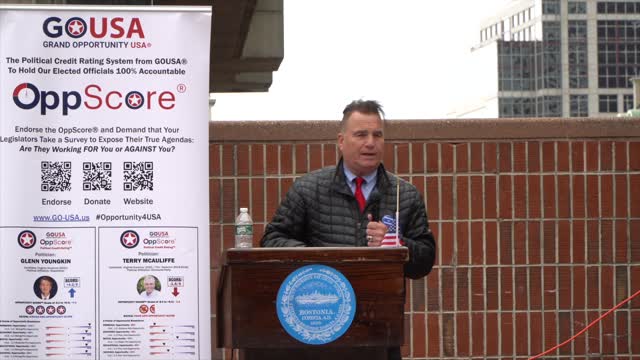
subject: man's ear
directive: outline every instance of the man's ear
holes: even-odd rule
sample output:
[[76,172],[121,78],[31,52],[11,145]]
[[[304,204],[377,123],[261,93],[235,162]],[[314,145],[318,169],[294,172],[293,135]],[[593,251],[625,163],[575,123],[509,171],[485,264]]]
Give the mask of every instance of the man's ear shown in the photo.
[[338,135],[338,146],[340,151],[342,151],[344,139],[344,134],[341,132],[339,132]]

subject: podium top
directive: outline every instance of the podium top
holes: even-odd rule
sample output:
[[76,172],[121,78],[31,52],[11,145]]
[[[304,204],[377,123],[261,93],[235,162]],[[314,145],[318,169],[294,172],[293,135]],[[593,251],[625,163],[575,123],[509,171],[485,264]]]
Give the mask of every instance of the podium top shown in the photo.
[[407,247],[387,248],[347,247],[291,247],[285,248],[281,247],[279,248],[254,248],[246,249],[234,248],[228,249],[224,252],[222,261],[223,265],[247,263],[335,263],[360,262],[364,261],[371,262],[399,262],[403,263],[410,260]]

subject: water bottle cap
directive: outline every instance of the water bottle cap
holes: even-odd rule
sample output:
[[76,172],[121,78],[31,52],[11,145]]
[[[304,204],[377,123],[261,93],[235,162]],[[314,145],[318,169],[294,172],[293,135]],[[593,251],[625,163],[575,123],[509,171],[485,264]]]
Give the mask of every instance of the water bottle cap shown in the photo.
[[242,207],[241,209],[240,207],[240,212],[248,212],[248,208],[244,207]]

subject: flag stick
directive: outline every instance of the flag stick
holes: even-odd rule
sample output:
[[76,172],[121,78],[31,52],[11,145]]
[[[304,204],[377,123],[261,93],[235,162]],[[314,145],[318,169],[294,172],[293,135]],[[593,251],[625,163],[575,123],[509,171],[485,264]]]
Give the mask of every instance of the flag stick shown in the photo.
[[396,175],[397,184],[396,193],[396,211],[395,215],[396,219],[396,229],[395,238],[396,246],[400,246],[399,233],[400,222],[399,221],[399,210],[400,182],[400,178]]

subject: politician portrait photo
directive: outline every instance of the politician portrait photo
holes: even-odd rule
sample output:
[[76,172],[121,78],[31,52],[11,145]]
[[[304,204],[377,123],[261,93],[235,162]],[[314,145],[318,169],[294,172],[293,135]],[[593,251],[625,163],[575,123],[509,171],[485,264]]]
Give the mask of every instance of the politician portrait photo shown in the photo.
[[159,297],[161,288],[161,284],[159,280],[155,276],[151,275],[146,275],[138,280],[137,285],[137,290],[140,296],[145,299],[151,299]]
[[48,276],[42,276],[37,278],[33,285],[33,289],[35,294],[39,299],[44,300],[48,300],[52,299],[56,295],[58,288],[57,283],[52,277]]

